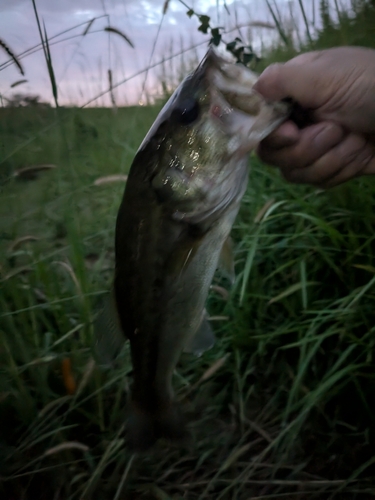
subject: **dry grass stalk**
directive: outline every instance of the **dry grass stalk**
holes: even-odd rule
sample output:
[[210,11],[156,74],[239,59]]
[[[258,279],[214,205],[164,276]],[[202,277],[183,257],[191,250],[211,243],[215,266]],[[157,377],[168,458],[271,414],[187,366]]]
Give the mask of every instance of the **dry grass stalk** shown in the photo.
[[21,74],[24,75],[24,71],[22,66],[19,60],[12,50],[9,47],[1,38],[0,40],[0,47],[2,47],[5,52],[9,55],[18,68]]

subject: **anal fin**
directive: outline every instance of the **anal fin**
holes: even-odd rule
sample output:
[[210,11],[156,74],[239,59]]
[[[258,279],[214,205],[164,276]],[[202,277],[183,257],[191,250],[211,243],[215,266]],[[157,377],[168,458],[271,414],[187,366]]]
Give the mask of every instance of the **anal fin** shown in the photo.
[[188,353],[192,353],[197,356],[201,356],[205,351],[213,347],[216,339],[212,328],[207,318],[206,310],[204,311],[202,316],[202,320],[196,332],[185,347],[184,351]]
[[116,306],[114,291],[112,291],[103,298],[98,315],[94,322],[94,350],[99,362],[104,365],[111,366],[116,358],[120,353],[125,343],[126,338],[121,328]]
[[230,234],[225,241],[222,247],[219,259],[219,263],[218,266],[220,271],[226,279],[227,278],[230,282],[232,286],[235,281],[234,256],[233,258],[233,245],[231,237],[230,238]]

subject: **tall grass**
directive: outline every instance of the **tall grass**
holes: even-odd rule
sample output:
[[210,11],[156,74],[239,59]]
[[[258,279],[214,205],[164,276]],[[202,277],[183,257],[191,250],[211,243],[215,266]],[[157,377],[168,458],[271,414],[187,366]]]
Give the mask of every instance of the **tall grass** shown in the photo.
[[[177,396],[190,418],[193,440],[184,450],[162,443],[143,457],[128,453],[124,428],[126,402],[132,380],[128,345],[112,369],[99,367],[92,351],[92,322],[97,302],[112,280],[114,224],[124,182],[96,184],[95,180],[113,174],[126,174],[136,151],[159,107],[119,108],[115,116],[110,109],[60,109],[65,135],[54,125],[54,110],[48,108],[0,109],[0,134],[3,143],[0,184],[0,281],[0,493],[2,499],[148,498],[162,499],[371,498],[374,493],[374,415],[372,401],[374,378],[374,190],[373,179],[358,179],[328,192],[286,184],[278,174],[253,157],[249,186],[233,231],[237,279],[227,298],[227,283],[218,277],[207,302],[218,339],[216,346],[199,359],[184,354],[175,375]],[[354,3],[352,13],[329,14],[321,1],[321,29],[300,34],[301,45],[287,30],[275,9],[275,20],[287,38],[269,51],[263,64],[288,57],[300,50],[354,42],[361,33],[360,43],[372,46],[371,25],[375,13],[371,3]],[[52,164],[58,167],[38,174],[37,180],[26,180],[20,173],[23,166]],[[161,85],[170,92],[169,67],[165,61],[161,67]],[[181,59],[181,67],[191,62]]]
[[[288,23],[289,31],[285,26],[283,18],[278,16],[273,7],[272,1],[267,0],[267,4],[272,15],[281,40],[275,40],[271,49],[267,45],[263,51],[264,58],[259,65],[259,70],[272,62],[283,62],[300,53],[310,50],[320,50],[336,46],[354,45],[375,48],[374,27],[375,7],[373,1],[361,0],[351,0],[343,7],[339,1],[322,0],[314,3],[314,11],[319,10],[319,23],[309,15],[307,11],[311,6],[308,2],[298,1],[294,6],[291,16],[292,23]],[[295,19],[298,13],[299,22]]]

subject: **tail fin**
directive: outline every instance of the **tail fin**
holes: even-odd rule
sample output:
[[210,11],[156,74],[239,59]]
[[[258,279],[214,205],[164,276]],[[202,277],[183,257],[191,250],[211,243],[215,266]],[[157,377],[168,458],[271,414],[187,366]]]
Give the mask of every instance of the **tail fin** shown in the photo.
[[187,441],[189,434],[186,428],[186,421],[178,406],[172,403],[168,408],[155,412],[148,412],[132,406],[127,425],[129,445],[132,450],[136,452],[140,452],[145,451],[155,444],[158,439],[163,438],[169,441],[183,443]]

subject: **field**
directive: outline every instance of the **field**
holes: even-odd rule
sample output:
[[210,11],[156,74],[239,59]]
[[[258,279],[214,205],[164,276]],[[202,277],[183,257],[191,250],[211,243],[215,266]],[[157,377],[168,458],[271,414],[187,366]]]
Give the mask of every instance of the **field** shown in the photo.
[[[199,358],[183,354],[174,378],[177,396],[190,419],[192,442],[181,449],[162,442],[145,455],[131,455],[127,449],[124,426],[131,376],[128,344],[113,368],[100,367],[93,349],[93,320],[102,296],[110,287],[114,264],[113,244],[115,219],[126,181],[97,184],[97,179],[116,174],[127,175],[134,154],[161,107],[155,106],[112,109],[38,108],[0,108],[0,310],[0,497],[6,499],[176,499],[365,499],[374,497],[375,459],[374,365],[375,343],[375,187],[373,178],[361,178],[328,191],[288,184],[277,171],[252,156],[249,185],[234,227],[236,281],[231,290],[224,278],[216,277],[215,284],[229,290],[228,297],[212,289],[207,305],[218,340],[215,347]],[[341,28],[326,29],[315,42],[317,47],[356,42],[349,38],[365,32],[363,10],[353,22],[343,18]],[[297,49],[276,47],[262,64],[291,57]],[[54,166],[33,175],[20,169],[37,165]],[[371,45],[372,37],[357,42]]]

